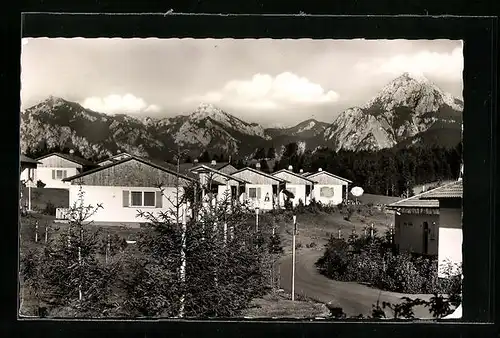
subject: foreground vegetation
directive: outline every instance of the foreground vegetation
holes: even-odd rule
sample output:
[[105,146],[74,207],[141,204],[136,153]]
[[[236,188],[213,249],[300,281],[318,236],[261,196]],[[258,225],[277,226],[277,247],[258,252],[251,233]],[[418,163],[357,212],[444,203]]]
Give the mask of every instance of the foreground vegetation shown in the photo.
[[243,205],[235,207],[231,213],[227,213],[227,204],[222,203],[207,210],[200,209],[195,217],[183,221],[169,213],[156,215],[151,214],[141,215],[150,219],[151,224],[138,232],[136,244],[128,246],[121,238],[103,236],[102,230],[91,225],[87,220],[101,206],[84,206],[82,195],[81,201],[70,208],[69,223],[65,230],[49,238],[45,245],[33,246],[21,252],[21,265],[22,301],[27,298],[33,299],[31,308],[24,306],[22,310],[25,315],[60,317],[192,317],[201,318],[238,316],[249,304],[252,299],[265,295],[272,286],[270,277],[272,266],[280,252],[278,236],[267,235],[254,229],[245,219],[250,215]]
[[[33,227],[22,235],[21,268],[21,314],[34,316],[111,318],[170,317],[196,318],[258,316],[307,317],[307,313],[316,316],[325,309],[306,300],[293,306],[277,292],[274,266],[283,252],[282,242],[278,231],[272,236],[272,231],[291,211],[265,214],[257,232],[254,220],[255,214],[243,205],[237,206],[231,214],[227,212],[228,205],[222,202],[206,210],[195,204],[195,217],[188,218],[184,228],[182,220],[182,205],[171,213],[142,215],[151,221],[150,225],[133,233],[134,244],[127,244],[122,233],[108,233],[86,221],[101,206],[85,206],[82,202],[71,206],[70,223],[50,229],[46,244],[41,223],[36,245],[25,245],[35,237]],[[374,311],[367,318],[412,318],[412,308],[421,305],[428,306],[435,317],[440,318],[450,313],[460,302],[460,290],[451,287],[443,297],[444,289],[431,289],[437,294],[428,301],[406,299],[400,304],[374,304]],[[324,264],[352,259],[359,263],[369,262],[386,243],[377,235],[370,245],[367,239],[360,238],[343,242],[359,247],[357,251],[338,251],[339,242],[333,237],[329,243]],[[304,214],[327,213],[339,213],[345,218],[349,216],[349,208],[363,208],[363,206],[341,206],[334,210],[320,204],[315,204],[293,211]],[[375,262],[351,270],[357,277],[344,278],[352,280],[370,273],[387,282],[391,279],[378,272]],[[329,307],[331,318],[346,318],[341,308]],[[388,288],[396,289],[407,282],[393,278]],[[404,275],[403,263],[398,263],[394,269]],[[294,313],[296,306],[302,308],[300,316]]]

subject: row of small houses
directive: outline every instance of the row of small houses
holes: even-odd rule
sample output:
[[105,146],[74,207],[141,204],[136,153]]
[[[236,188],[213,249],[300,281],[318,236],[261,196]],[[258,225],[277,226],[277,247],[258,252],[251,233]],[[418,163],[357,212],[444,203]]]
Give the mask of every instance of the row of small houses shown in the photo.
[[[337,205],[347,199],[350,181],[320,169],[313,173],[294,172],[292,168],[280,170],[269,174],[249,167],[238,170],[229,163],[188,163],[175,166],[164,162],[122,153],[95,164],[72,155],[55,153],[33,160],[21,156],[21,179],[25,180],[31,176],[31,181],[43,180],[47,188],[68,188],[70,205],[78,201],[80,188],[84,192],[85,204],[103,204],[102,208],[91,219],[100,225],[122,225],[137,226],[147,220],[137,216],[137,210],[150,211],[166,211],[172,209],[178,187],[185,187],[196,182],[203,185],[202,194],[212,193],[217,199],[229,195],[231,199],[249,203],[251,207],[266,210],[283,208],[287,199],[296,206],[301,200],[306,206],[313,199],[322,203]],[[441,262],[448,261],[459,264],[462,260],[462,182],[460,176],[459,180],[388,205],[387,209],[394,210],[395,242],[400,249],[426,255],[437,255]],[[58,218],[64,218],[65,209],[58,209]],[[161,184],[163,192],[157,189]]]
[[[260,170],[248,167],[238,170],[228,162],[218,163],[214,161],[210,163],[186,163],[175,166],[165,162],[122,153],[95,164],[73,155],[54,153],[36,159],[37,165],[36,170],[27,169],[21,173],[21,179],[33,184],[39,180],[45,184],[45,188],[60,188],[69,190],[69,202],[71,206],[77,201],[80,188],[84,192],[85,204],[102,204],[103,208],[92,218],[96,222],[110,224],[124,224],[133,225],[147,221],[137,217],[137,210],[156,211],[167,211],[173,207],[171,201],[176,198],[177,186],[186,187],[193,183],[201,183],[203,196],[210,192],[219,198],[229,195],[231,199],[246,202],[253,208],[258,208],[262,211],[283,208],[287,200],[295,206],[301,202],[306,206],[313,199],[322,203],[336,205],[346,200],[350,181],[320,169],[314,173],[294,172],[291,167],[268,174]],[[58,214],[62,215],[65,210],[59,210]],[[158,188],[161,184],[162,193]],[[206,186],[210,183],[210,189]]]

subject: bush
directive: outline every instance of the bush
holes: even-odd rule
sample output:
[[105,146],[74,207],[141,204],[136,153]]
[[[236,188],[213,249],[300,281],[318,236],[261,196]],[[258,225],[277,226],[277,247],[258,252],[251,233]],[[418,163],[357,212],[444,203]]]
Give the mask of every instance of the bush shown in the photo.
[[42,213],[46,215],[55,216],[56,214],[56,207],[51,201],[47,202],[45,207],[42,211]]
[[334,280],[368,283],[383,290],[405,293],[434,293],[455,294],[460,293],[461,281],[461,276],[452,275],[448,279],[437,280],[437,259],[423,256],[416,256],[409,253],[397,253],[392,243],[377,235],[372,238],[368,236],[359,236],[353,232],[347,241],[331,237],[325,248],[325,252],[316,264],[321,273]]

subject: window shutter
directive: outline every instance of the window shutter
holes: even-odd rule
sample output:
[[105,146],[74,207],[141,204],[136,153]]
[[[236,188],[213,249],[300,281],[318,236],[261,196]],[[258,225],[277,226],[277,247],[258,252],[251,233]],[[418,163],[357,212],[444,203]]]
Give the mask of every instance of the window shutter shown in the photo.
[[123,207],[128,207],[129,205],[129,191],[125,191],[124,189],[123,194]]
[[63,179],[66,178],[67,178],[67,170],[64,170],[63,173]]
[[156,191],[156,208],[162,208],[162,199],[163,195],[161,191]]
[[52,179],[55,179],[56,177],[56,170],[52,170]]
[[257,188],[257,199],[260,199],[261,197],[261,188],[259,188],[261,187]]

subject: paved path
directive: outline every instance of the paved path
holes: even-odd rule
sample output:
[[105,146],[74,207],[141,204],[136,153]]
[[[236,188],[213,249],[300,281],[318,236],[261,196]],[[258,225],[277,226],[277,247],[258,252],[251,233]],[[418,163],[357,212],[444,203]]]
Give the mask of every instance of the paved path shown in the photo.
[[[297,252],[296,261],[295,292],[302,295],[323,303],[331,303],[342,308],[345,313],[349,316],[353,316],[361,314],[366,315],[371,315],[372,305],[377,303],[380,299],[380,305],[384,301],[396,304],[401,302],[401,297],[408,296],[411,298],[419,298],[428,300],[431,296],[429,295],[408,295],[378,290],[367,286],[352,282],[341,282],[332,280],[320,274],[315,267],[315,263],[323,253],[321,250],[313,249],[302,249]],[[281,286],[285,291],[291,292],[291,275],[292,259],[291,255],[283,258],[280,263]],[[428,319],[432,318],[428,310],[423,307],[414,308],[415,318]],[[391,310],[387,310],[388,316]]]

